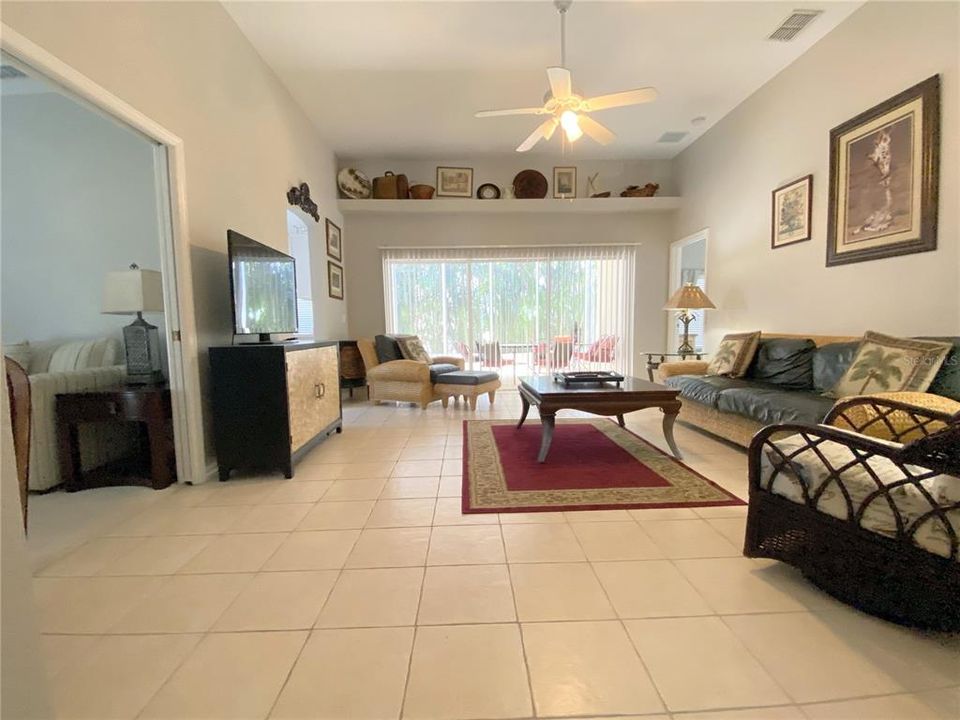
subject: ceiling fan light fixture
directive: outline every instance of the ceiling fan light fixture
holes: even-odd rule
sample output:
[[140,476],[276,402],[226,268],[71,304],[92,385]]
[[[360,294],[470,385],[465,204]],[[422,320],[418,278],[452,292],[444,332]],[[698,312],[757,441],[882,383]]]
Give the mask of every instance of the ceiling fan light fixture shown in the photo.
[[482,111],[476,113],[476,117],[491,117],[513,115],[548,115],[548,119],[541,124],[516,148],[517,152],[526,152],[543,139],[549,141],[559,126],[563,131],[563,137],[571,144],[585,135],[603,146],[615,141],[615,133],[592,118],[591,112],[647,103],[656,99],[657,91],[650,86],[585,98],[573,90],[571,72],[566,66],[566,45],[565,16],[574,0],[552,0],[560,17],[560,64],[546,68],[549,90],[544,96],[544,106]]
[[573,110],[565,110],[560,117],[560,123],[564,131],[569,142],[574,142],[582,136],[583,132],[579,124],[579,117]]

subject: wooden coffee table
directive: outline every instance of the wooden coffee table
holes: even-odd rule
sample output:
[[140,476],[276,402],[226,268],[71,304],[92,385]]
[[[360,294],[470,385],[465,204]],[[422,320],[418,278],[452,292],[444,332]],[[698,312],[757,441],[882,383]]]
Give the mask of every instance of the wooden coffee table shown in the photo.
[[665,438],[674,456],[678,459],[683,459],[673,436],[673,426],[680,408],[679,391],[659,384],[632,377],[626,377],[619,387],[611,384],[563,385],[546,376],[519,377],[519,391],[523,405],[521,417],[517,425],[517,430],[523,425],[531,405],[537,406],[541,418],[542,438],[537,462],[544,462],[549,451],[553,435],[556,413],[562,409],[577,410],[603,416],[616,416],[618,423],[624,427],[623,414],[650,407],[659,407],[664,414],[662,426]]

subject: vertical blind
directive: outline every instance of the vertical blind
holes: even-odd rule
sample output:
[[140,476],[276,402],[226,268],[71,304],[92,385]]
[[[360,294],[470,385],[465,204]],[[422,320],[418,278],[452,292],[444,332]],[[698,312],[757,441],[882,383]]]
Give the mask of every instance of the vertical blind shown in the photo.
[[560,368],[607,369],[629,372],[632,367],[632,345],[635,250],[633,246],[585,246],[520,247],[386,248],[382,250],[387,332],[418,334],[432,354],[462,354],[469,367],[496,367],[503,372],[541,373]]

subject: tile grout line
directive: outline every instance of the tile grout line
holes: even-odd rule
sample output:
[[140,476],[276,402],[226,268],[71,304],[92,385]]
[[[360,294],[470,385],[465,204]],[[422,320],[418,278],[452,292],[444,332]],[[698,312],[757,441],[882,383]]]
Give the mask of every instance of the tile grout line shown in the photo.
[[629,632],[623,619],[620,615],[607,590],[591,562],[580,538],[574,530],[573,532],[574,537],[583,554],[588,560],[590,571],[601,590],[614,616],[614,621],[617,622],[638,659],[651,686],[656,694],[663,711],[669,714],[669,708],[650,670],[644,661]]
[[513,604],[515,619],[519,636],[531,707],[533,718],[539,717],[533,686],[528,654],[526,648],[525,635],[523,629],[523,623],[520,616],[514,585],[513,573],[506,552],[506,543],[502,523],[499,527],[500,531],[500,537],[504,552],[505,565],[510,589],[511,599]]
[[[343,573],[346,562],[356,545],[362,533],[362,530],[356,537],[349,551],[345,554],[343,565],[337,570],[337,574],[330,586],[330,588],[321,604],[301,646],[282,683],[266,715],[267,719],[271,716],[291,677],[306,647],[317,629],[316,624],[327,605]],[[215,626],[230,607],[224,610],[211,627]],[[276,551],[265,561],[264,566],[279,550],[279,546]]]
[[414,616],[414,624],[404,684],[398,715],[398,720],[403,717],[404,713],[411,676],[413,660],[419,628],[419,618],[422,602],[424,590],[426,584],[427,564],[433,537],[433,531],[431,526],[431,530],[428,536],[426,551],[424,555],[424,564],[422,568],[423,571],[418,599],[416,612]]

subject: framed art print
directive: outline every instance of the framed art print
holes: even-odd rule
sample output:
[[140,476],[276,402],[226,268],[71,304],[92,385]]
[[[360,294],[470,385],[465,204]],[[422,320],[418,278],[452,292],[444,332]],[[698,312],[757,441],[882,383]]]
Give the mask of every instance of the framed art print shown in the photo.
[[808,175],[800,179],[776,189],[772,194],[772,218],[771,247],[775,249],[788,245],[809,240],[811,236],[812,204],[812,175]]
[[836,127],[830,132],[830,177],[826,265],[830,266],[935,250],[937,245],[937,208],[939,173],[940,119],[940,78],[937,74]]
[[341,229],[328,218],[326,221],[326,246],[328,256],[342,263],[342,244]]
[[436,188],[437,197],[460,197],[473,198],[473,168],[444,167],[437,167]]
[[328,261],[328,293],[331,298],[343,300],[344,296],[344,288],[343,271],[342,267],[331,261]]
[[577,171],[576,167],[555,167],[553,171],[553,198],[575,198],[577,195]]

